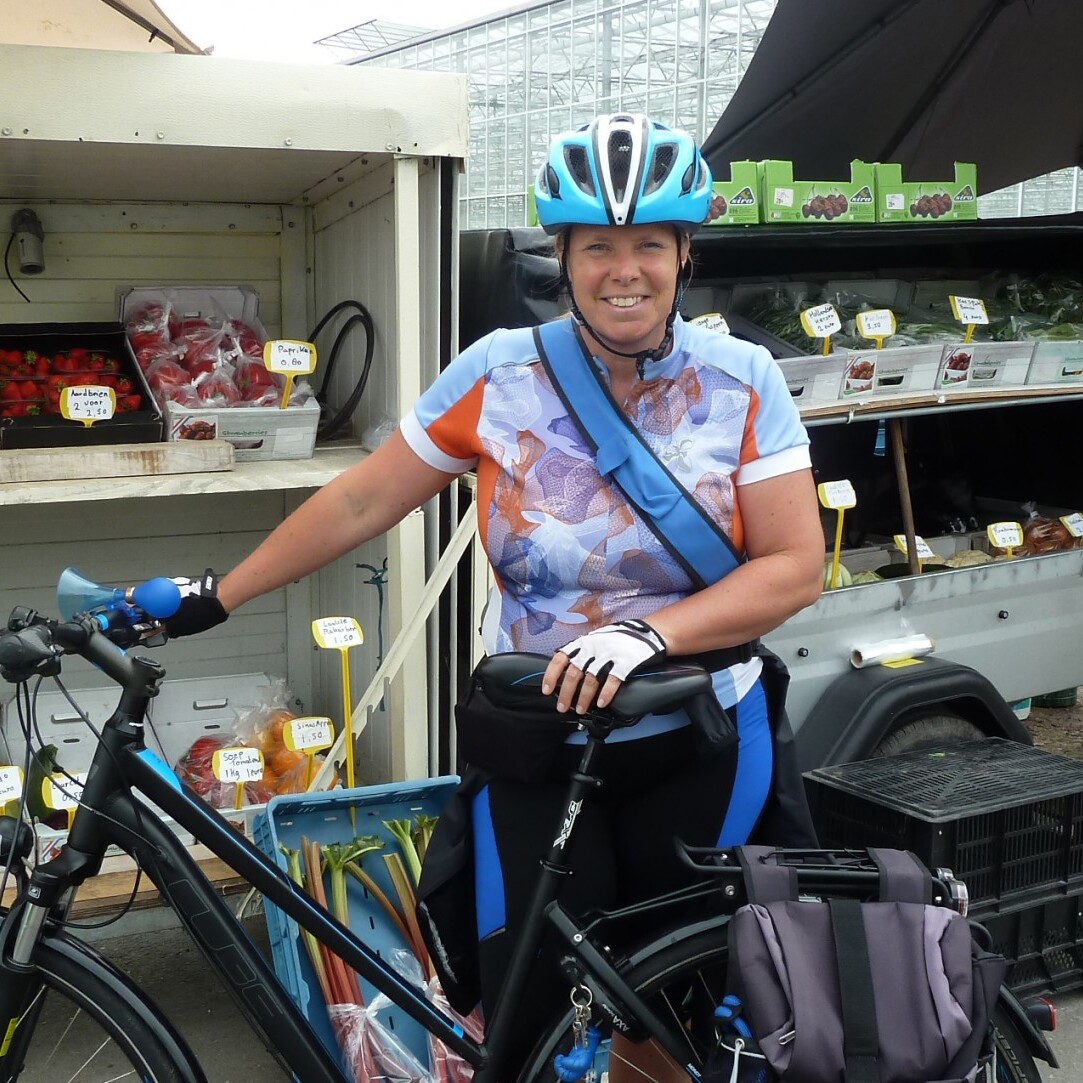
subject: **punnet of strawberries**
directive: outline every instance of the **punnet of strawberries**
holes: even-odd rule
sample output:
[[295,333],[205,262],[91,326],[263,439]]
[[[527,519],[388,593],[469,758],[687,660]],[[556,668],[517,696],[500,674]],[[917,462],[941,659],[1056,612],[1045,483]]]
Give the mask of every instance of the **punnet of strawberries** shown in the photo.
[[[188,409],[232,407],[280,406],[285,384],[283,376],[270,372],[263,363],[264,338],[257,329],[241,319],[224,315],[184,315],[170,300],[154,301],[141,305],[126,317],[125,328],[132,350],[154,396],[164,410],[166,401],[173,401]],[[300,405],[313,396],[307,381],[294,382],[288,405]]]
[[64,388],[85,385],[109,386],[116,392],[116,413],[129,412],[147,408],[136,382],[125,372],[120,360],[109,351],[77,347],[72,347],[50,353],[32,349],[0,349],[0,418],[34,417],[41,415],[60,415],[60,399]]

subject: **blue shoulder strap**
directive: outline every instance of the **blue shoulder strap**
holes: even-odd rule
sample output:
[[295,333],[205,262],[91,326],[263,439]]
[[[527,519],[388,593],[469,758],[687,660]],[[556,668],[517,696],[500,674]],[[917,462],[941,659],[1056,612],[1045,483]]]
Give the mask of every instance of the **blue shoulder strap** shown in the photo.
[[569,319],[536,327],[533,332],[540,359],[569,414],[594,450],[599,472],[612,478],[672,555],[679,561],[699,588],[717,582],[742,562],[729,538],[654,454],[610,395]]

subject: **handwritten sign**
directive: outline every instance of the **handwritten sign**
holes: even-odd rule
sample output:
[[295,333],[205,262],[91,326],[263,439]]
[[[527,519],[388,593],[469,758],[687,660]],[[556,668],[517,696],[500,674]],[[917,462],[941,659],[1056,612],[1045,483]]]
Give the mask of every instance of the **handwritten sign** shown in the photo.
[[363,634],[360,626],[356,619],[351,617],[325,617],[312,621],[312,634],[318,646],[325,649],[341,649],[363,644]]
[[693,324],[721,334],[729,334],[730,330],[729,326],[725,318],[720,313],[715,312],[703,314],[694,318],[690,322]]
[[885,338],[894,334],[896,330],[896,321],[894,313],[888,309],[874,309],[857,313],[856,320],[856,326],[859,334],[863,337],[881,342]]
[[838,312],[832,304],[828,303],[803,310],[800,315],[801,324],[807,335],[812,338],[827,338],[841,330],[841,322]]
[[1078,538],[1083,537],[1083,514],[1076,512],[1059,518],[1061,522],[1073,537]]
[[[915,536],[915,545],[917,558],[923,562],[935,559],[936,555],[921,536]],[[908,550],[906,536],[901,534],[894,535],[894,543],[897,549],[904,554],[908,554]]]
[[856,506],[856,493],[850,480],[842,480],[820,483],[817,487],[818,498],[823,507],[836,510],[850,509]]
[[990,322],[984,301],[978,298],[962,297],[951,295],[949,301],[955,319],[964,325],[986,325]]
[[1024,542],[1024,537],[1021,525],[1017,522],[1006,521],[990,524],[987,528],[987,536],[991,545],[997,549],[1006,550],[1010,553],[1015,549],[1020,548]]
[[42,791],[42,797],[46,807],[59,811],[71,811],[78,808],[85,783],[86,777],[82,772],[69,776],[61,774],[48,777],[43,780]]
[[1,766],[0,771],[0,805],[6,804],[10,801],[18,799],[21,795],[23,784],[23,773],[20,767],[14,766]]
[[288,375],[303,375],[312,373],[316,366],[316,349],[313,343],[287,339],[269,341],[263,345],[263,358],[265,366],[270,371]]
[[283,728],[283,740],[286,748],[293,752],[317,751],[331,746],[334,739],[331,718],[312,716],[293,718]]
[[215,750],[212,760],[212,771],[215,778],[224,783],[241,784],[258,781],[262,778],[264,771],[264,758],[261,750],[243,746]]
[[81,421],[88,427],[97,421],[110,419],[114,416],[116,408],[116,394],[113,388],[99,385],[65,387],[60,396],[60,412],[65,419]]

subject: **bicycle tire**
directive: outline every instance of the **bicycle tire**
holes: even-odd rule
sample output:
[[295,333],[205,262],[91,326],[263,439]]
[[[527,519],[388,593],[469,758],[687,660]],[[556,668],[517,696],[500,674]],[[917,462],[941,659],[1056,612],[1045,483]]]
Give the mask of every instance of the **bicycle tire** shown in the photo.
[[[626,981],[656,1009],[676,1011],[679,998],[681,1014],[689,1016],[692,1026],[681,1027],[690,1051],[697,1063],[704,1063],[713,1032],[708,1017],[724,996],[727,949],[727,927],[709,930],[645,956],[625,974]],[[1005,1011],[997,1005],[992,1018],[997,1068],[996,1083],[1042,1083],[1041,1075],[1021,1033]],[[556,1020],[536,1045],[518,1077],[519,1083],[533,1083],[537,1080],[553,1080],[553,1055],[570,1050],[572,1014],[569,1010]],[[606,1046],[604,1042],[595,1061],[596,1078],[600,1080],[608,1067]]]
[[996,1052],[996,1083],[1042,1083],[1041,1073],[1017,1025],[999,1004],[994,1007],[992,1019]]
[[45,1001],[28,1040],[14,1043],[13,1051],[25,1044],[21,1065],[8,1065],[12,1053],[0,1065],[0,1080],[27,1083],[55,1083],[60,1079],[73,1083],[103,1083],[114,1080],[130,1080],[142,1083],[193,1083],[194,1075],[178,1062],[170,1047],[178,1038],[167,1026],[155,1027],[133,1010],[112,986],[74,958],[43,940],[35,950],[34,960],[44,984]]

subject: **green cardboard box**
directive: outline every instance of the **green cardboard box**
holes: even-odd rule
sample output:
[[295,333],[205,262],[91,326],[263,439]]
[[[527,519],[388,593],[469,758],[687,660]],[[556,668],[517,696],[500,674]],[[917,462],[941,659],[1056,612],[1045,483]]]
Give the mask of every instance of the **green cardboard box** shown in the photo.
[[763,221],[770,223],[875,223],[876,209],[874,196],[875,176],[872,164],[857,160],[852,160],[850,181],[812,181],[794,180],[792,162],[769,160],[761,163],[762,179]]
[[710,226],[743,225],[756,224],[763,221],[759,163],[748,161],[730,163],[730,180],[714,180],[711,214],[705,225]]
[[956,162],[954,181],[903,182],[902,167],[897,163],[875,163],[877,221],[884,223],[916,222],[920,223],[970,221],[977,219],[977,199],[976,168],[975,164]]

